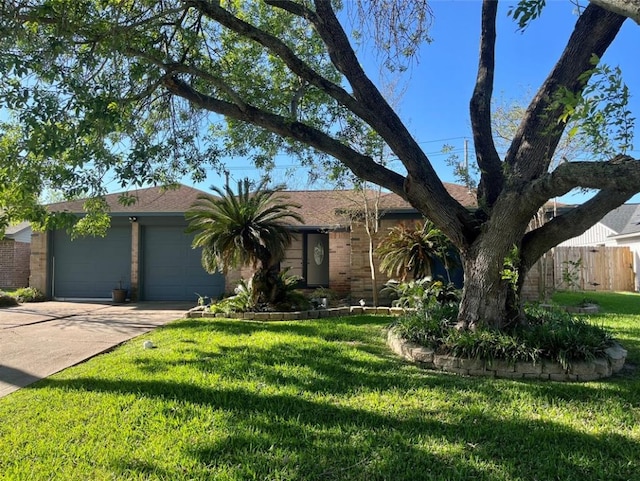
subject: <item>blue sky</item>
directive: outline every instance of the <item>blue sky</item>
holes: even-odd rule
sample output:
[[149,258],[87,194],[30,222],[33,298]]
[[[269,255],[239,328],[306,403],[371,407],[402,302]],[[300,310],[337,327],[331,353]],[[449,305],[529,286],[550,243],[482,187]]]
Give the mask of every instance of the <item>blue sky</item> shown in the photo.
[[[415,137],[423,146],[442,179],[449,182],[455,182],[451,169],[445,162],[446,155],[440,153],[444,143],[451,144],[461,156],[465,138],[471,139],[468,105],[475,80],[478,57],[481,2],[476,0],[436,0],[431,3],[434,16],[431,34],[433,42],[422,47],[418,62],[410,71],[406,80],[406,90],[397,107],[401,116]],[[494,97],[528,102],[528,95],[532,95],[544,80],[563,50],[577,18],[574,12],[575,7],[569,0],[550,0],[539,19],[532,23],[524,33],[519,32],[513,20],[507,16],[510,2],[503,2],[499,11]],[[611,66],[620,66],[632,94],[632,111],[640,115],[640,64],[637,60],[637,47],[640,43],[640,26],[628,20],[603,60]],[[294,174],[284,168],[274,171],[274,181],[286,181],[291,189],[307,189],[306,176],[302,170]],[[237,179],[247,176],[256,178],[258,174],[245,159],[233,159],[228,162],[231,177]],[[376,79],[378,70],[374,55],[366,51],[360,56],[370,76]],[[212,184],[220,185],[224,180],[212,172],[207,181],[195,186],[205,190]],[[581,202],[585,196],[565,196],[564,201],[574,203]],[[290,166],[294,163],[285,157],[277,159],[281,165]],[[635,151],[631,155],[640,157],[640,139],[637,139]]]

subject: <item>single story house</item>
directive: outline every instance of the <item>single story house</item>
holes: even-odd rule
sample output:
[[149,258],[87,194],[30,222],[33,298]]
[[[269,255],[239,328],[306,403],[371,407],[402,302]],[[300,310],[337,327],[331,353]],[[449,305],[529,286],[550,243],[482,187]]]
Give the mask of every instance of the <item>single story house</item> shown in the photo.
[[[113,289],[121,286],[129,291],[129,297],[134,300],[178,300],[195,301],[199,295],[216,297],[232,291],[240,277],[248,278],[251,274],[247,268],[226,274],[209,274],[201,267],[201,251],[191,247],[193,235],[184,233],[187,225],[184,215],[202,191],[183,185],[176,189],[156,187],[136,190],[128,193],[138,199],[133,205],[121,205],[118,201],[120,194],[110,194],[105,197],[111,212],[111,226],[105,237],[83,237],[72,240],[65,230],[34,233],[32,237],[30,285],[57,299],[109,299]],[[368,255],[369,240],[358,213],[363,210],[364,198],[361,192],[349,190],[310,190],[306,191],[287,191],[288,201],[298,204],[304,223],[290,226],[297,234],[281,266],[303,279],[301,288],[327,287],[344,297],[372,299],[372,289]],[[413,222],[422,218],[415,209],[395,194],[368,192],[369,207],[378,201],[380,214],[380,225],[374,243],[388,232],[388,228],[401,222]],[[460,185],[446,184],[447,189],[460,202],[471,208],[476,205],[475,193]],[[48,205],[52,211],[67,211],[81,215],[83,200]],[[378,289],[388,280],[379,274]]]
[[27,222],[23,222],[18,224],[10,226],[6,229],[4,237],[0,239],[0,289],[10,290],[29,286],[29,268],[31,232],[31,225]]

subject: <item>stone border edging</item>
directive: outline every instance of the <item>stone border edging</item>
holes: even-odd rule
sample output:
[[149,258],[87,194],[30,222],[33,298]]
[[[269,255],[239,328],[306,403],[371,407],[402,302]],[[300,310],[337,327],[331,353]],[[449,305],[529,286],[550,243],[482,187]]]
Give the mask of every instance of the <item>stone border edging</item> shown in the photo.
[[292,320],[300,320],[324,318],[338,317],[352,315],[376,315],[399,316],[411,311],[411,309],[388,307],[372,307],[347,306],[343,307],[303,311],[279,312],[249,312],[230,314],[206,312],[199,307],[193,308],[187,312],[187,318],[236,318],[246,320],[273,321]]
[[393,329],[388,329],[387,343],[393,352],[423,368],[471,376],[479,376],[514,379],[537,379],[559,381],[591,381],[608,377],[620,371],[624,364],[628,352],[623,347],[616,343],[605,351],[607,357],[585,362],[574,363],[567,369],[557,362],[543,360],[535,364],[531,362],[518,362],[512,363],[502,360],[486,361],[478,359],[459,358],[455,356],[436,354],[434,350],[406,340],[397,335]]

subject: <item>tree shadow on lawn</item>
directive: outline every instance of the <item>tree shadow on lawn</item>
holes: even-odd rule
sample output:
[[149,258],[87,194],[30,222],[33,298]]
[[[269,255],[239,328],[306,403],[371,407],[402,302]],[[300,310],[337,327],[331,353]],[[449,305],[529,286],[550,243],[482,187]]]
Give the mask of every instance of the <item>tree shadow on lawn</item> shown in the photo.
[[233,426],[224,437],[209,441],[202,437],[193,445],[183,447],[188,456],[198,463],[187,472],[185,467],[171,467],[171,461],[121,459],[112,461],[121,472],[136,472],[142,475],[163,473],[168,480],[201,476],[208,472],[215,475],[217,469],[237,473],[238,479],[275,477],[275,472],[292,474],[292,479],[381,479],[407,480],[424,479],[530,479],[534,475],[539,479],[583,480],[588,479],[633,479],[640,468],[637,457],[640,447],[639,441],[611,433],[593,435],[550,421],[513,416],[505,419],[500,413],[468,408],[463,405],[447,407],[451,414],[446,422],[437,419],[436,413],[418,409],[404,410],[399,414],[389,414],[305,399],[295,395],[260,393],[238,388],[204,388],[183,382],[135,381],[82,378],[65,380],[50,380],[45,384],[69,390],[112,393],[166,399],[205,406],[214,411],[222,410],[230,414]]
[[[443,376],[448,377],[447,386],[460,384],[462,390],[470,381],[475,389],[486,390],[489,395],[494,395],[495,382],[447,375],[432,371],[421,371],[399,378],[395,371],[400,363],[411,366],[389,350],[385,342],[382,327],[388,326],[394,318],[375,316],[355,316],[342,318],[287,322],[263,322],[221,319],[184,321],[170,325],[164,328],[185,327],[220,332],[225,334],[250,336],[260,332],[291,334],[301,336],[301,344],[296,346],[290,343],[275,344],[266,349],[250,345],[239,347],[222,346],[214,350],[206,350],[194,344],[183,352],[196,360],[181,360],[179,364],[192,363],[205,371],[216,372],[236,377],[241,373],[248,371],[262,375],[265,381],[294,384],[298,383],[299,387],[318,391],[343,392],[356,386],[407,389],[426,386],[434,377]],[[561,391],[570,393],[572,397],[587,398],[600,389],[603,383],[614,382],[622,378],[629,379],[630,383],[621,383],[618,389],[628,391],[632,398],[638,388],[634,380],[640,381],[640,372],[630,375],[626,374],[588,384],[578,383],[556,383],[529,381],[518,381],[518,386],[532,386],[532,392],[546,392],[538,386],[547,386],[551,392],[562,386]],[[629,352],[630,361],[640,357],[640,329],[626,330],[617,331],[625,334],[624,346]],[[318,375],[310,381],[308,374],[300,375],[298,380],[293,375],[284,376],[276,367],[283,364],[305,366]],[[365,360],[355,360],[349,349],[370,354]],[[150,360],[140,360],[141,364],[150,363],[148,370],[153,372],[164,369]],[[304,340],[311,337],[327,341],[328,344],[306,344]],[[212,359],[216,359],[222,356],[228,360],[228,364],[212,363]],[[376,367],[374,375],[368,372],[373,363]]]
[[413,376],[405,375],[398,377],[398,360],[394,358],[392,353],[378,352],[371,353],[373,348],[364,349],[361,345],[347,346],[336,344],[304,345],[296,346],[286,342],[273,344],[268,347],[220,346],[210,350],[194,347],[184,349],[185,359],[168,361],[160,359],[140,358],[131,360],[138,369],[151,374],[167,372],[177,366],[190,366],[205,374],[214,373],[225,381],[233,382],[242,381],[255,381],[282,387],[292,387],[309,392],[339,394],[349,393],[361,387],[367,389],[388,389],[393,388],[406,390],[424,386],[426,373],[416,371]]
[[294,321],[255,321],[236,319],[219,318],[211,319],[197,319],[179,320],[161,327],[160,330],[184,329],[194,329],[198,331],[208,331],[221,332],[233,335],[248,335],[263,331],[278,333],[289,333],[304,336],[316,336],[328,340],[351,340],[356,339],[367,340],[371,338],[371,331],[363,328],[374,326],[389,326],[394,318],[382,316],[353,316],[349,317],[343,317],[320,319],[313,319]]
[[[51,378],[33,386],[137,396],[177,401],[186,414],[194,404],[230,415],[232,427],[222,428],[225,435],[200,436],[196,441],[180,441],[181,449],[193,463],[188,466],[172,466],[171,460],[126,458],[112,460],[114,470],[131,477],[159,477],[165,479],[207,479],[223,472],[231,479],[375,480],[456,479],[492,480],[519,479],[633,479],[640,468],[637,457],[640,441],[601,429],[597,435],[531,414],[528,403],[535,399],[544,400],[536,406],[577,406],[576,415],[584,411],[584,402],[590,406],[609,399],[616,407],[631,406],[630,417],[640,401],[639,377],[634,383],[615,380],[579,384],[471,378],[417,369],[389,352],[381,337],[371,344],[372,331],[361,327],[384,324],[387,320],[370,316],[349,325],[353,319],[311,321],[307,323],[264,323],[220,320],[206,321],[180,321],[176,326],[229,333],[228,344],[209,345],[189,339],[177,340],[184,344],[178,356],[162,358],[162,351],[135,351],[129,379],[103,377],[67,379]],[[300,335],[300,342],[272,342],[264,346],[252,345],[250,336],[262,332]],[[500,406],[515,397],[523,405],[523,415],[501,413]],[[211,387],[185,381],[180,377],[195,370],[204,380],[211,373]],[[405,408],[381,407],[384,403],[403,403],[403,392],[407,402]],[[413,396],[433,396],[436,402],[421,402]],[[374,406],[367,411],[365,402]],[[362,398],[362,407],[354,401]]]

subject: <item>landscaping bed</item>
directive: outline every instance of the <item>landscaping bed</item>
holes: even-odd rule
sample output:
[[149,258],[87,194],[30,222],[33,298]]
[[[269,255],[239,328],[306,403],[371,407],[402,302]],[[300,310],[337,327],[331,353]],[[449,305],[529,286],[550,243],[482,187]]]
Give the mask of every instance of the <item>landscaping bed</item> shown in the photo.
[[616,343],[605,350],[605,357],[589,360],[574,362],[566,366],[559,362],[546,359],[536,362],[496,360],[488,360],[462,357],[446,354],[439,354],[433,349],[405,340],[390,328],[387,338],[387,343],[394,352],[408,360],[414,362],[421,367],[465,375],[514,379],[535,379],[559,381],[591,381],[608,377],[622,370],[627,356],[627,351]]
[[374,315],[399,316],[408,312],[408,310],[403,308],[387,307],[372,307],[349,306],[342,307],[296,311],[270,311],[256,312],[252,311],[233,313],[213,312],[209,311],[202,307],[196,307],[188,312],[187,317],[192,318],[234,318],[248,320],[273,321],[284,320],[300,320],[324,318],[341,317],[349,315]]

